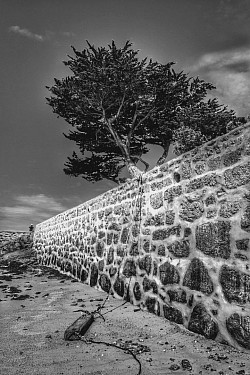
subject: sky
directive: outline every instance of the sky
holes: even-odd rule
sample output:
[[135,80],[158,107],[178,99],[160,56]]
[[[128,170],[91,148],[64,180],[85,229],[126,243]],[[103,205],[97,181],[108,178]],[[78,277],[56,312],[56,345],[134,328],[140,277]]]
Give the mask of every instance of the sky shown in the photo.
[[[78,205],[116,186],[113,182],[105,180],[94,184],[79,178],[66,176],[63,171],[64,164],[75,148],[74,143],[63,136],[63,132],[68,133],[70,126],[62,119],[58,119],[44,98],[50,95],[44,86],[53,86],[53,79],[66,77],[71,73],[62,63],[72,52],[71,45],[80,51],[87,47],[86,40],[97,47],[106,46],[113,40],[121,48],[128,39],[133,43],[133,48],[140,51],[140,58],[148,57],[163,64],[171,61],[176,62],[175,71],[183,70],[191,76],[197,76],[213,84],[218,88],[212,93],[222,103],[235,110],[238,116],[250,115],[250,0],[244,0],[0,0],[0,45],[1,49],[0,70],[0,131],[0,230],[27,230],[31,222],[35,225],[65,210]],[[157,147],[152,149],[147,158],[152,167],[160,152]]]

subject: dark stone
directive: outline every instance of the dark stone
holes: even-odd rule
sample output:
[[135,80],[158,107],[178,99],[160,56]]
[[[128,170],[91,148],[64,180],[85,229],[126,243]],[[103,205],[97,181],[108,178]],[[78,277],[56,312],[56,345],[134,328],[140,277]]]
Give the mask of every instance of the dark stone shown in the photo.
[[249,240],[247,237],[246,239],[236,240],[236,246],[238,250],[240,250],[247,251],[248,250]]
[[175,182],[179,183],[181,179],[181,177],[179,173],[178,172],[174,172],[173,174],[173,178]]
[[106,235],[107,234],[103,231],[100,231],[98,234],[98,238],[101,239],[105,237]]
[[123,297],[124,293],[124,281],[120,278],[118,276],[113,286],[114,290],[119,296]]
[[126,244],[128,240],[129,234],[129,228],[123,228],[121,235],[121,243]]
[[227,329],[232,337],[236,340],[239,345],[247,349],[250,349],[250,316],[240,316],[239,314],[235,313],[229,317],[226,321],[226,325]]
[[165,246],[163,245],[159,245],[158,250],[158,255],[161,256],[165,256]]
[[127,259],[123,268],[123,275],[126,277],[136,276],[136,266],[133,260],[131,260]]
[[138,242],[133,242],[131,245],[129,253],[129,255],[134,256],[139,254],[138,246]]
[[176,186],[172,187],[166,190],[164,194],[164,200],[165,200],[169,203],[173,202],[174,198],[182,194],[182,187],[180,186]]
[[230,258],[230,234],[229,236],[230,228],[230,222],[226,221],[219,221],[217,222],[208,222],[197,226],[196,233],[196,247],[205,254],[214,257],[220,257],[226,259]]
[[112,231],[111,233],[108,233],[107,236],[107,245],[111,245],[114,233],[113,235]]
[[187,298],[186,291],[182,289],[175,289],[171,290],[171,289],[167,291],[167,293],[169,296],[170,302],[174,301],[176,302],[183,303],[187,303]]
[[206,186],[215,186],[217,183],[217,178],[216,174],[212,174],[210,175],[206,175],[202,177],[197,178],[188,183],[186,187],[186,192],[188,193],[202,188]]
[[108,228],[108,230],[119,231],[121,230],[121,226],[118,224],[114,222],[115,223],[111,223]]
[[236,253],[235,252],[234,257],[243,261],[249,260],[248,259],[248,257],[244,254],[240,253]]
[[80,278],[82,282],[85,282],[87,280],[88,276],[88,272],[84,269],[82,269]]
[[151,190],[154,191],[159,190],[163,188],[163,182],[161,181],[159,182],[154,182],[149,186],[151,186]]
[[114,258],[114,248],[110,247],[108,252],[107,259],[107,265],[111,264],[112,262],[113,264]]
[[143,244],[143,250],[148,253],[150,250],[150,242],[149,241],[145,241]]
[[224,265],[223,264],[220,271],[219,280],[222,287],[222,290],[227,301],[231,303],[235,303],[244,304],[250,302],[250,276],[242,272]]
[[152,239],[155,240],[163,240],[172,235],[180,236],[181,226],[182,225],[178,225],[165,229],[159,229],[154,231],[152,235]]
[[116,254],[117,252],[117,256],[122,257],[123,259],[125,252],[121,245],[118,245],[117,247]]
[[160,213],[154,216],[151,214],[149,214],[146,218],[144,225],[145,227],[150,226],[156,225],[154,226],[164,225],[164,213]]
[[216,158],[212,158],[207,161],[208,168],[211,170],[215,170],[220,168],[221,164],[221,157],[214,157]]
[[91,267],[90,280],[90,286],[92,287],[96,285],[97,284],[98,276],[98,269],[95,263],[93,263]]
[[119,234],[115,233],[113,239],[113,243],[116,244],[119,242]]
[[183,163],[182,161],[181,168],[181,174],[182,180],[185,179],[189,179],[192,175],[192,171],[191,162],[189,161],[184,161]]
[[194,168],[194,171],[197,172],[195,173],[199,175],[204,173],[206,169],[206,163],[204,162],[197,162],[197,163]]
[[183,240],[181,241],[177,241],[172,244],[168,246],[168,249],[174,256],[179,258],[184,257],[188,257],[190,252],[190,247],[189,240]]
[[219,331],[218,325],[217,324],[212,318],[208,311],[206,310],[204,305],[202,303],[198,303],[193,309],[188,326],[188,329],[193,332],[198,333],[204,336],[209,339],[215,339]]
[[193,306],[194,299],[194,295],[192,293],[189,297],[189,298],[187,303],[190,308]]
[[226,153],[224,156],[223,164],[227,167],[236,163],[241,159],[242,150],[241,148],[237,149],[237,150]]
[[97,242],[96,247],[96,252],[97,256],[101,258],[103,256],[104,248],[104,243],[102,242]]
[[217,214],[217,209],[215,208],[216,209],[211,209],[207,210],[206,214],[206,218],[210,219],[208,218],[214,218]]
[[177,309],[170,306],[164,305],[163,304],[163,309],[164,317],[170,321],[174,322],[178,324],[183,324],[183,319],[181,311],[180,311]]
[[175,217],[175,212],[173,211],[166,211],[166,216],[165,223],[168,225],[172,225],[174,223]]
[[193,290],[201,291],[203,293],[207,295],[210,295],[213,291],[213,284],[207,270],[202,261],[197,258],[193,258],[189,265],[184,277],[183,284],[183,286],[186,286]]
[[228,218],[232,216],[238,212],[241,206],[241,203],[238,201],[233,201],[225,200],[221,202],[221,207],[219,213],[220,216],[226,218]]
[[101,271],[103,271],[104,267],[104,260],[103,259],[99,261],[98,264],[98,269]]
[[212,194],[206,198],[205,202],[206,206],[207,206],[211,205],[216,204],[216,196],[213,194]]
[[137,225],[133,225],[131,231],[133,237],[137,237],[139,234],[140,229],[138,225],[136,224]]
[[99,279],[99,284],[102,289],[106,292],[108,293],[110,289],[111,285],[111,283],[107,275],[105,274],[101,274],[100,278]]
[[195,201],[191,202],[187,200],[184,200],[181,204],[180,206],[179,217],[184,220],[190,222],[192,222],[196,220],[202,216],[204,211],[204,205],[202,201]]
[[150,274],[152,266],[152,259],[150,255],[146,255],[146,256],[140,259],[139,260],[139,265],[140,269],[145,270],[148,275]]
[[184,228],[184,237],[187,237],[191,235],[192,233],[192,229],[188,227]]
[[180,277],[178,272],[176,268],[171,264],[168,262],[166,262],[160,266],[159,269],[159,274],[160,280],[163,285],[179,283]]
[[117,273],[117,268],[113,266],[111,266],[109,270],[109,274],[111,278],[112,277]]
[[151,280],[146,277],[144,277],[143,282],[143,288],[144,292],[146,292],[152,289],[154,294],[157,294],[158,292],[158,287],[155,281],[153,280]]
[[139,301],[141,300],[141,293],[140,284],[137,282],[135,282],[133,289],[133,293],[136,300]]
[[226,188],[232,189],[238,187],[236,186],[241,186],[250,182],[250,162],[247,163],[230,169],[229,169],[224,172],[224,176],[225,184]]
[[148,297],[145,302],[145,304],[147,308],[148,311],[150,312],[158,315],[159,313],[159,305],[156,299],[154,298]]
[[152,194],[150,197],[150,203],[153,208],[156,209],[160,208],[163,204],[163,197],[161,192],[155,194]]
[[241,221],[241,229],[242,229],[247,232],[250,232],[250,205],[248,205],[242,216]]

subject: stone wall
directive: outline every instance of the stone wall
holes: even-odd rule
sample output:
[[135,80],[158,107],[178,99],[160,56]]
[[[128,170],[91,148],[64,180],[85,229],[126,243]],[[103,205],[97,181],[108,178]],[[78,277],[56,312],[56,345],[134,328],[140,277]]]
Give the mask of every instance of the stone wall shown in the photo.
[[186,327],[209,338],[228,343],[243,350],[250,350],[250,271],[249,267],[250,249],[250,123],[235,130],[160,166],[143,175],[140,181],[132,180],[92,200],[39,224],[35,231],[34,245],[41,263],[71,275],[81,281],[111,293],[118,297],[129,299],[132,303]]
[[1,255],[7,252],[11,252],[19,250],[24,248],[26,244],[31,242],[30,235],[31,237],[30,233],[26,232],[17,231],[0,231],[0,255]]

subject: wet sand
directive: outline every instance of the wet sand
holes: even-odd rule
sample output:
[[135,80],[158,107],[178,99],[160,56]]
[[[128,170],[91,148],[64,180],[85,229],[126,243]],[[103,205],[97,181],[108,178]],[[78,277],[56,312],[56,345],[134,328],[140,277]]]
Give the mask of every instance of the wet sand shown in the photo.
[[[0,330],[1,334],[0,347],[0,374],[6,375],[23,374],[28,375],[71,374],[94,375],[139,374],[139,364],[129,352],[103,344],[92,344],[81,341],[65,341],[63,337],[65,329],[81,315],[83,310],[91,312],[96,310],[105,299],[107,294],[64,276],[55,271],[37,265],[33,253],[27,250],[6,254],[0,258]],[[101,317],[96,319],[86,334],[86,339],[105,342],[129,348],[134,352],[141,365],[141,375],[191,374],[196,375],[216,374],[223,375],[239,374],[250,375],[250,353],[242,352],[190,332],[180,325],[170,322],[165,319],[141,310],[137,307],[109,296],[102,311],[105,321]]]

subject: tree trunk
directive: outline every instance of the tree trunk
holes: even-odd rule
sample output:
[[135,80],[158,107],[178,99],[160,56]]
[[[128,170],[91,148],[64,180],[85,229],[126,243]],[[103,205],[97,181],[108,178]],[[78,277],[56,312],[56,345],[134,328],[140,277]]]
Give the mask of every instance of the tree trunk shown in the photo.
[[169,149],[171,142],[166,143],[163,147],[164,149],[162,156],[161,154],[161,156],[158,160],[156,164],[156,165],[160,165],[164,163],[168,155]]
[[127,167],[130,174],[132,178],[139,178],[142,174],[143,173],[135,164],[130,161],[129,161],[125,164],[127,164]]

